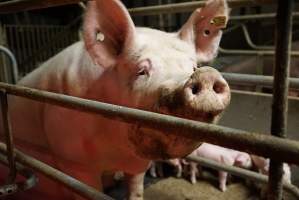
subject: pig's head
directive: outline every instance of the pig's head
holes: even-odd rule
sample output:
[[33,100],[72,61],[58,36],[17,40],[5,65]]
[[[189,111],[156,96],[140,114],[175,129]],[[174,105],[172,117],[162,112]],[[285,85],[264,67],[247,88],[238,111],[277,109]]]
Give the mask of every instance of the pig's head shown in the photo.
[[252,167],[252,161],[250,155],[246,153],[240,152],[235,159],[235,163],[234,164],[235,166],[248,169]]
[[[132,107],[209,123],[213,122],[230,103],[230,90],[227,83],[218,71],[210,67],[199,67],[202,63],[211,61],[216,55],[222,33],[221,29],[226,26],[229,10],[225,0],[209,0],[204,8],[197,9],[183,27],[176,33],[168,33],[146,28],[136,28],[125,7],[117,0],[96,0],[89,3],[84,26],[84,40],[87,51],[95,64],[106,68],[106,72],[115,77],[112,89],[117,87],[119,102],[120,104]],[[200,143],[177,136],[164,134],[159,131],[134,125],[130,129],[128,135],[133,147],[140,157],[151,159],[162,159],[185,156],[194,150]]]

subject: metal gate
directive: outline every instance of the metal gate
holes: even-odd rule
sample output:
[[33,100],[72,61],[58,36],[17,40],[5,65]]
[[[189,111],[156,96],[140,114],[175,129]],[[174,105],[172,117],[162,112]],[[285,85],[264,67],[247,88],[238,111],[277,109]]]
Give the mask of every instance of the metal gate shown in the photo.
[[[133,123],[137,121],[141,124],[148,127],[157,128],[161,130],[173,130],[178,129],[186,131],[184,137],[218,144],[227,147],[271,158],[269,182],[269,199],[281,199],[282,184],[298,196],[298,190],[295,186],[282,183],[282,175],[281,173],[282,161],[293,163],[299,165],[299,142],[281,138],[285,136],[286,119],[287,109],[286,92],[288,89],[288,78],[287,73],[289,57],[290,53],[289,49],[290,33],[292,22],[291,12],[293,0],[278,0],[277,22],[276,54],[277,60],[274,81],[274,100],[272,110],[272,131],[273,136],[269,136],[215,125],[206,124],[164,115],[118,106],[67,96],[59,94],[2,83],[0,83],[0,94],[3,118],[5,127],[7,150],[4,144],[0,144],[0,152],[7,154],[12,175],[16,173],[15,166],[15,162],[24,164],[44,173],[55,180],[60,181],[70,188],[87,198],[92,199],[112,199],[100,193],[75,180],[60,176],[61,172],[55,172],[50,168],[14,149],[12,137],[10,133],[8,112],[7,111],[7,95],[11,94],[66,107],[86,112],[99,114],[109,118],[126,122]],[[182,3],[130,9],[131,14],[136,15],[152,15],[164,13],[184,12],[199,7],[204,6],[205,2],[190,2],[188,3]],[[0,3],[0,13],[35,8],[35,3],[22,4],[24,0],[21,1]],[[202,160],[190,158],[199,162],[209,164],[219,169],[231,170],[238,174],[254,180],[265,182],[268,180],[265,177],[247,172],[234,169],[229,169],[221,165],[218,166],[214,163],[208,163]],[[230,6],[251,5],[253,2],[258,3],[272,3],[275,1],[269,0],[261,1],[235,0],[229,2]],[[38,6],[60,5],[66,2],[61,1],[47,0],[48,4]],[[10,190],[5,190],[8,194],[14,191],[13,187],[9,187]],[[74,3],[78,1],[74,0],[67,3]],[[263,81],[268,78],[262,77]],[[297,79],[292,81],[297,83]],[[200,134],[201,132],[209,134]]]

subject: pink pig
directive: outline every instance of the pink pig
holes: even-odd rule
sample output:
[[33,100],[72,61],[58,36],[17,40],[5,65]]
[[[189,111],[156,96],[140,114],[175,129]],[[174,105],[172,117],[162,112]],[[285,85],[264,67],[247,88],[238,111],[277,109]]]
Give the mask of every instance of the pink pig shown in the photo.
[[[194,151],[191,155],[206,158],[226,165],[235,166],[249,169],[253,166],[251,160],[250,155],[244,152],[237,151],[235,150],[229,149],[215,145],[206,143],[204,143]],[[226,191],[226,187],[227,177],[228,173],[224,171],[219,171],[219,187],[222,191]],[[190,178],[192,183],[195,184],[196,182],[196,175],[198,172],[198,167],[197,169],[198,164],[194,162],[190,162]]]
[[[211,61],[216,55],[222,33],[221,29],[225,27],[228,17],[229,10],[225,0],[209,0],[203,8],[197,9],[183,27],[176,33],[167,33],[162,31],[146,28],[136,28],[127,10],[119,0],[89,0],[84,22],[84,41],[78,42],[67,48],[52,58],[21,80],[18,84],[25,86],[108,103],[186,118],[209,123],[213,123],[228,105],[230,101],[230,91],[229,86],[218,71],[210,67],[197,68],[198,63]],[[128,199],[143,199],[143,180],[144,174],[151,161],[181,157],[191,152],[199,146],[200,142],[164,132],[134,124],[130,124],[109,119],[98,115],[85,113],[18,97],[10,96],[9,101],[9,106],[12,124],[12,131],[18,148],[27,153],[100,190],[103,185],[101,177],[104,172],[112,173],[123,170],[129,185]],[[43,176],[40,176],[40,184],[35,189],[38,196],[34,199],[78,199],[82,198]],[[216,17],[221,17],[220,23],[214,23]]]

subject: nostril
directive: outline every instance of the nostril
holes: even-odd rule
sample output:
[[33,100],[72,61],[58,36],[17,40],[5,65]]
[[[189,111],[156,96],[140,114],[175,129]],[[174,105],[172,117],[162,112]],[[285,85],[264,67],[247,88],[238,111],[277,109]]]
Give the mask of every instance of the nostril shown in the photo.
[[224,92],[226,85],[223,83],[218,81],[214,83],[213,89],[215,92],[215,93],[219,94]]
[[191,86],[192,94],[194,95],[198,94],[200,92],[201,88],[202,87],[198,84],[194,84]]

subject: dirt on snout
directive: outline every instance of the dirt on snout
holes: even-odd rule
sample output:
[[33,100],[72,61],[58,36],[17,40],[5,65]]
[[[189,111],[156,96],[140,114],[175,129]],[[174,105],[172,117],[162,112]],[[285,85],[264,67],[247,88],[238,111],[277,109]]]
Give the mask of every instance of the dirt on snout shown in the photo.
[[[209,181],[205,180],[200,180],[194,185],[184,179],[180,179],[169,177],[170,178],[163,179],[147,187],[145,191],[144,200],[259,200],[258,191],[250,188],[240,181],[228,184],[227,191],[221,192],[218,188],[216,180]],[[296,198],[289,194],[284,194],[284,200],[295,200]]]

